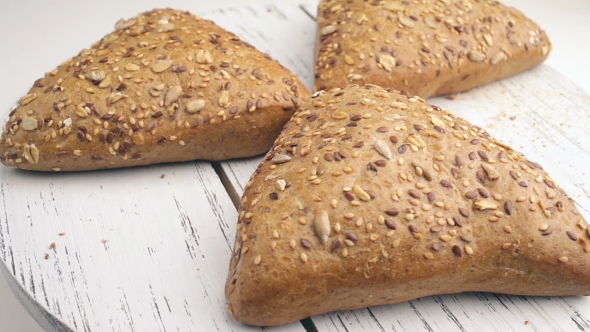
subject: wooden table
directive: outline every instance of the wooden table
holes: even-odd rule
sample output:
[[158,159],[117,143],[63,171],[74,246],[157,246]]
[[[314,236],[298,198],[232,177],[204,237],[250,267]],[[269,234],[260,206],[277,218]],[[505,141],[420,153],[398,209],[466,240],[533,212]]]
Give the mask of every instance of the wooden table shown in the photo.
[[[3,262],[0,266],[16,294],[39,323],[49,331],[316,331],[424,331],[535,330],[590,331],[590,297],[559,298],[511,296],[483,293],[436,296],[390,305],[319,315],[305,321],[268,329],[242,325],[233,320],[226,310],[223,290],[237,221],[236,203],[260,158],[219,163],[195,162],[82,173],[35,173],[0,167],[0,257]],[[455,100],[437,98],[430,100],[485,128],[541,164],[577,203],[583,215],[590,221],[590,96],[546,64],[524,73],[456,96]],[[253,6],[209,12],[205,15],[272,56],[296,73],[309,88],[313,82],[313,52],[315,33],[315,7],[315,3],[299,7],[291,5]],[[34,80],[14,69],[10,78],[16,93],[0,94],[0,105],[12,105]],[[59,61],[45,64],[39,51],[39,67],[25,69],[26,73],[52,69]],[[87,15],[89,25],[94,21],[91,9]],[[102,36],[98,33],[85,44]]]

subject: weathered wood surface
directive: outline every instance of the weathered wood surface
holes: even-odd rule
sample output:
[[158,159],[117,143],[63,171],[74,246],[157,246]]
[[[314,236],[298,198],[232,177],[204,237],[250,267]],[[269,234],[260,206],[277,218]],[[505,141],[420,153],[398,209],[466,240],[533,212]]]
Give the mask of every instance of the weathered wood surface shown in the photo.
[[[234,322],[225,309],[223,290],[237,217],[234,205],[210,163],[196,162],[121,170],[65,174],[41,174],[0,168],[0,256],[5,263],[3,267],[18,295],[44,327],[52,331],[200,331],[261,330]],[[436,97],[432,101],[483,127],[543,165],[578,204],[585,217],[590,217],[590,173],[586,169],[590,163],[590,97],[548,66],[543,65],[530,71],[457,96],[454,101]],[[319,315],[311,319],[318,331],[423,331],[590,330],[590,299],[582,297],[538,298],[477,293],[429,297],[397,304]],[[313,51],[315,35],[315,3],[301,9],[292,5],[256,6],[214,11],[204,15],[271,55],[297,74],[308,88],[313,84]],[[220,169],[229,180],[230,190],[240,194],[260,158],[220,163]],[[294,323],[271,331],[304,331],[301,323]],[[0,105],[12,104],[14,96],[0,95]],[[32,80],[21,81],[19,89],[24,90]]]
[[[226,311],[223,291],[235,229],[236,210],[210,163],[188,163],[109,171],[63,174],[32,173],[0,167],[0,191],[3,213],[0,217],[0,253],[10,273],[41,306],[76,331],[163,331],[170,330],[189,331],[198,326],[208,331],[242,330],[246,328],[235,322]],[[277,330],[295,331],[304,329],[297,323]]]

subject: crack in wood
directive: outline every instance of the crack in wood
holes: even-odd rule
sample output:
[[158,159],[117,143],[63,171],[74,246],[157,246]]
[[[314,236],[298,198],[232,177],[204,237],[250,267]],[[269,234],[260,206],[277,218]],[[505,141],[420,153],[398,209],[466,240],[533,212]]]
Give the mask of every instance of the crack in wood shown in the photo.
[[241,199],[240,196],[234,187],[227,174],[225,170],[219,162],[212,162],[211,164],[221,181],[226,191],[229,195],[235,208],[238,209],[241,203]]

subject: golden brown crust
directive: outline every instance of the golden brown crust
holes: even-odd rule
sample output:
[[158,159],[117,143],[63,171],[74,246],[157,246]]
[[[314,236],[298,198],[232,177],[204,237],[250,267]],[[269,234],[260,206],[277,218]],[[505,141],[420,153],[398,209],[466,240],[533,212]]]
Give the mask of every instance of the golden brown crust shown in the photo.
[[350,84],[373,84],[405,91],[426,98],[433,96],[461,92],[522,71],[535,66],[545,60],[551,49],[551,45],[544,31],[535,23],[513,8],[507,7],[496,1],[481,0],[470,3],[455,1],[426,0],[418,4],[411,1],[321,0],[318,11],[318,31],[316,51],[316,91],[346,86]]
[[131,166],[198,159],[218,160],[256,155],[266,152],[300,102],[309,98],[309,93],[293,74],[269,57],[213,23],[185,12],[169,9],[157,9],[117,23],[114,32],[35,82],[28,94],[20,99],[19,105],[10,115],[0,143],[0,160],[6,165],[35,170],[83,170]]
[[322,94],[301,106],[246,186],[239,217],[237,237],[226,287],[227,306],[237,320],[254,325],[278,325],[328,311],[392,303],[435,294],[481,291],[527,295],[590,295],[590,251],[587,225],[573,203],[541,167],[477,127],[418,98],[371,86],[331,90]]

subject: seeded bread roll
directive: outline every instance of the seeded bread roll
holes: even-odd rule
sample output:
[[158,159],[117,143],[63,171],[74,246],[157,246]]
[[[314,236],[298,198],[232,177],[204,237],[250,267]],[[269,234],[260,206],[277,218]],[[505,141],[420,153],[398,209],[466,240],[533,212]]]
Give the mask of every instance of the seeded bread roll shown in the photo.
[[469,2],[428,0],[417,3],[408,1],[320,0],[318,12],[318,40],[316,50],[316,91],[346,86],[350,84],[373,84],[405,91],[426,98],[432,96],[461,92],[514,74],[535,66],[545,60],[552,48],[546,33],[535,23],[513,8],[507,7],[496,1],[481,1]]
[[430,295],[474,291],[551,296],[590,294],[590,252],[587,224],[570,199],[541,167],[479,128],[423,100],[373,86],[333,89],[302,105],[288,124],[247,185],[241,204],[236,241],[226,286],[228,309],[238,321],[256,325],[277,325],[334,310],[351,309],[404,301]]
[[293,74],[269,57],[213,23],[185,12],[169,9],[157,9],[116,24],[115,31],[35,82],[28,94],[19,100],[19,106],[11,112],[0,142],[0,161],[9,166],[42,171],[70,171],[122,167],[200,159],[219,160],[257,155],[267,151],[300,102],[309,98],[309,93]]

